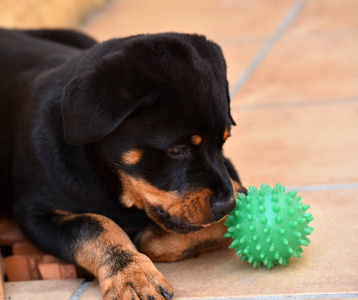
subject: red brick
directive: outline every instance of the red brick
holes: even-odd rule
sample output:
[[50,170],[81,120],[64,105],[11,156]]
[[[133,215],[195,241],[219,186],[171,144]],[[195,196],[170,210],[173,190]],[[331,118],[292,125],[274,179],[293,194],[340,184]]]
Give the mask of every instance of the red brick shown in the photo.
[[59,269],[60,267],[60,271],[61,279],[70,279],[77,278],[77,273],[75,265],[71,264],[60,264]]
[[38,266],[40,272],[43,279],[70,279],[77,278],[77,275],[75,266],[71,264],[53,263],[40,263]]
[[18,242],[14,244],[13,243],[12,250],[13,255],[26,255],[35,254],[40,255],[43,253],[35,247],[32,243],[26,240],[23,241],[19,242]]
[[6,269],[6,273],[9,281],[18,281],[37,280],[42,278],[38,270],[37,266],[42,256],[36,255],[14,255],[9,257],[5,258]]
[[61,260],[51,255],[47,254],[43,254],[40,262],[39,263],[47,264],[54,263],[60,263],[61,261]]
[[4,299],[4,276],[5,266],[4,261],[0,253],[0,299]]
[[1,217],[0,220],[0,245],[11,245],[17,242],[23,241],[25,239],[22,233],[13,220],[9,218]]
[[6,271],[5,265],[5,261],[1,255],[0,253],[0,278],[3,278]]
[[41,276],[44,279],[53,279],[51,280],[57,279],[61,279],[61,277],[59,267],[59,263],[40,263],[38,266]]

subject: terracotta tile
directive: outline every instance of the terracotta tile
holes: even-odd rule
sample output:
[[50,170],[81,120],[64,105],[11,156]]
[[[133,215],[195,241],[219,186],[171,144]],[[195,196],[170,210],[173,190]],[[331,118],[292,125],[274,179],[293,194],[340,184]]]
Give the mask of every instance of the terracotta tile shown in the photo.
[[261,47],[261,43],[257,43],[253,44],[249,44],[236,46],[222,46],[223,53],[226,60],[227,68],[227,77],[229,82],[229,86],[232,87],[245,70],[251,61],[255,56]]
[[208,35],[210,38],[229,39],[257,36],[266,36],[271,35],[278,26],[288,11],[295,1],[291,0],[267,0],[263,1],[253,0],[236,1],[232,0],[219,1],[211,0],[179,0],[167,1],[155,0],[151,1],[139,0],[121,0],[113,3],[99,16],[85,26],[85,30],[100,40],[105,40],[114,37],[120,37],[142,33],[146,33],[176,31],[190,33],[199,33]]
[[28,0],[24,2],[16,1],[17,2],[8,1],[1,1],[0,22],[0,27],[25,29],[54,28],[73,28],[78,26],[82,21],[85,15],[92,11],[97,9],[105,3],[105,0],[80,0],[66,1],[56,0],[52,1],[42,0]]
[[15,282],[6,282],[4,286],[5,295],[5,299],[18,300],[31,300],[35,299],[37,300],[60,299],[69,299],[75,291],[83,281],[83,279],[65,279],[63,280],[41,280],[37,281]]
[[303,10],[287,34],[289,35],[296,34],[319,34],[331,32],[341,32],[353,30],[358,30],[358,19],[357,15],[358,11],[358,2],[355,0],[342,0],[338,1],[334,0],[313,0],[306,3]]
[[239,92],[234,100],[241,103],[266,103],[311,100],[340,99],[354,97],[358,96],[358,86],[357,82],[358,76],[358,40],[354,34],[346,34],[327,37],[323,36],[307,38],[285,39],[278,43],[252,75],[250,79]]
[[356,190],[347,190],[343,191],[305,192],[300,193],[303,199],[303,203],[312,205],[309,210],[315,219],[310,224],[315,229],[310,237],[312,243],[307,247],[303,247],[304,251],[300,259],[291,258],[287,267],[277,266],[270,270],[263,267],[255,269],[247,263],[239,260],[234,251],[226,249],[206,254],[194,259],[173,263],[163,263],[157,264],[159,269],[174,286],[176,299],[186,299],[210,297],[236,297],[292,295],[351,294],[358,292],[358,280],[357,276],[358,257],[357,253],[358,245],[358,229],[356,225],[356,216],[355,212],[358,208],[358,202],[356,198]]
[[232,128],[231,136],[224,146],[224,153],[232,160],[238,171],[245,186],[254,185],[258,186],[265,182],[272,185],[278,182],[286,186],[349,183],[358,183],[358,146],[357,137],[358,117],[358,103],[349,105],[338,105],[310,106],[257,110],[235,110],[232,114],[238,126]]

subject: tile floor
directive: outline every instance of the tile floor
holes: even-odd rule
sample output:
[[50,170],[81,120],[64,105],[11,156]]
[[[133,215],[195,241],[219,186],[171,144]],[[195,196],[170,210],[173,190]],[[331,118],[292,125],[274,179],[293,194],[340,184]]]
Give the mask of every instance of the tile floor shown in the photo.
[[[297,299],[358,298],[358,203],[357,199],[358,183],[358,0],[350,0],[175,0],[167,1],[151,0],[113,0],[99,13],[83,26],[83,30],[100,40],[142,33],[174,31],[204,34],[221,45],[226,56],[232,99],[232,112],[237,123],[227,144],[225,152],[240,172],[244,186],[254,185],[258,186],[264,182],[272,185],[278,182],[298,190],[304,202],[311,205],[310,211],[314,216],[311,246],[305,247],[302,259],[292,259],[286,267],[277,266],[270,270],[264,268],[256,269],[238,259],[231,250],[225,249],[206,254],[194,259],[173,263],[161,263],[156,265],[174,286],[177,299]],[[97,282],[81,284],[78,280],[61,285],[61,289],[77,291],[71,299],[100,299]],[[53,295],[59,287],[54,282]],[[10,287],[6,284],[5,295]]]

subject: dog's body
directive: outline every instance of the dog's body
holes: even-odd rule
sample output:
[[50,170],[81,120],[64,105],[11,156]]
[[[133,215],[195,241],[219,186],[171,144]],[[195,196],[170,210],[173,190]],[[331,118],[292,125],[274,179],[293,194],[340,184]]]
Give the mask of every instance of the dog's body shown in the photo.
[[101,44],[82,34],[70,31],[14,31],[0,30],[0,93],[1,163],[2,171],[0,180],[2,195],[1,212],[13,212],[24,234],[44,251],[81,266],[94,274],[99,280],[104,299],[170,299],[173,294],[172,288],[147,257],[157,261],[172,261],[186,258],[228,244],[223,238],[223,217],[234,208],[234,189],[244,191],[237,174],[230,162],[222,156],[222,146],[229,134],[233,121],[230,114],[225,62],[219,47],[201,36],[174,34],[147,35],[111,40]]

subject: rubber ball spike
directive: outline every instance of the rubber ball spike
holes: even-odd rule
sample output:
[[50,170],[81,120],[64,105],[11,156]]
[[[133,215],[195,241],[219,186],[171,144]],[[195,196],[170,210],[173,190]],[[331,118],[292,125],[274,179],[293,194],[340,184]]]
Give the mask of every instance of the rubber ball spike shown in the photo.
[[313,228],[307,225],[313,220],[311,213],[306,212],[310,206],[302,204],[300,196],[296,196],[297,192],[295,191],[286,192],[286,188],[279,183],[272,188],[266,184],[261,185],[261,189],[251,186],[249,187],[247,196],[241,193],[237,194],[236,207],[226,219],[225,226],[228,226],[228,230],[224,237],[233,239],[230,248],[234,249],[237,255],[241,255],[240,259],[252,263],[254,267],[258,267],[264,264],[270,269],[277,264],[286,265],[291,256],[299,258],[302,251],[302,246],[308,246],[311,242],[306,236],[311,234]]

